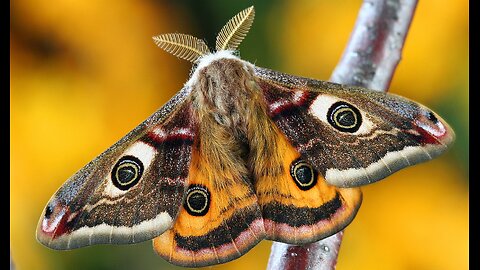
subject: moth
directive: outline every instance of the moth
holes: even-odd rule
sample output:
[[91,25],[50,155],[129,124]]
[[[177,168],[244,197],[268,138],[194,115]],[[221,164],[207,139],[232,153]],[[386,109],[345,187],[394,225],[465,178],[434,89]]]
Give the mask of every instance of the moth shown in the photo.
[[195,267],[224,263],[241,256],[263,239],[299,245],[317,241],[340,231],[352,221],[362,201],[360,186],[378,181],[405,167],[434,158],[444,152],[454,140],[454,132],[438,115],[422,105],[392,94],[289,75],[257,66],[239,58],[236,50],[253,23],[254,8],[250,7],[237,14],[221,29],[216,41],[216,52],[211,53],[204,41],[185,34],[165,34],[154,37],[155,44],[168,52],[194,63],[192,75],[181,90],[162,107],[128,134],[68,179],[53,196],[42,213],[37,230],[37,240],[50,248],[63,250],[98,244],[129,244],[153,239],[153,248],[162,257],[176,265]]

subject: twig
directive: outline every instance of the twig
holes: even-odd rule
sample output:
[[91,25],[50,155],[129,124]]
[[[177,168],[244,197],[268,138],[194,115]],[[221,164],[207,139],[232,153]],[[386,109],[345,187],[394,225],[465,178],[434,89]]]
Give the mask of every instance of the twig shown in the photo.
[[343,231],[341,231],[336,234],[315,243],[303,246],[298,246],[286,244],[278,242],[273,242],[270,258],[267,269],[285,269],[283,270],[309,269],[324,270],[335,269],[336,261],[341,241],[343,237]]
[[360,86],[381,91],[387,91],[396,68],[401,58],[401,54],[408,30],[417,4],[417,0],[365,0],[360,10],[356,23],[355,28],[351,36],[350,41],[341,59],[329,80],[343,84]]
[[15,270],[15,267],[12,256],[11,255],[11,251],[10,254],[10,270]]
[[[401,58],[401,54],[408,30],[417,4],[417,0],[365,0],[359,12],[356,23],[349,42],[339,63],[331,76],[330,81],[344,84],[360,86],[381,91],[387,91],[397,65]],[[320,270],[335,269],[339,250],[343,236],[343,230],[336,234],[314,243],[302,246],[295,246],[277,242],[273,243],[267,270],[273,270],[283,269],[288,270]]]

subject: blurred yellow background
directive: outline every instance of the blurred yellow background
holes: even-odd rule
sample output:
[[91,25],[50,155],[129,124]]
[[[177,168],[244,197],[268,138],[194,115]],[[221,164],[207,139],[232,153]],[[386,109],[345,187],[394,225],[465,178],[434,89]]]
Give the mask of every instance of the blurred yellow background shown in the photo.
[[[173,1],[135,0],[73,1],[11,0],[10,57],[10,133],[11,137],[10,170],[10,237],[11,253],[16,269],[178,269],[154,254],[150,242],[124,246],[97,246],[68,251],[53,251],[35,241],[35,229],[42,210],[50,197],[67,178],[149,116],[179,90],[188,77],[190,64],[174,57],[157,48],[151,40],[152,35],[171,32],[186,33],[205,39],[212,48],[215,36],[226,21],[241,10],[253,4],[256,9],[256,19],[250,32],[240,47],[242,58],[257,65],[296,75],[328,80],[349,38],[361,1],[219,1]],[[391,91],[427,105],[449,122],[456,132],[457,140],[448,153],[433,161],[403,170],[381,182],[364,187],[364,201],[356,218],[346,230],[336,269],[468,269],[468,238],[469,234],[468,173],[468,0],[422,0],[418,5],[405,46],[402,59],[390,87]],[[271,242],[264,241],[239,259],[212,269],[266,269]]]

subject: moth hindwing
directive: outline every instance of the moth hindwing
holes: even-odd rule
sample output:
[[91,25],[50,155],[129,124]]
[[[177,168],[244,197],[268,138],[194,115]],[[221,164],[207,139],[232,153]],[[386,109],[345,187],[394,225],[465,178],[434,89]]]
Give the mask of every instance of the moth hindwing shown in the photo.
[[251,6],[233,17],[221,30],[216,43],[217,52],[212,54],[203,40],[184,34],[167,34],[154,37],[155,44],[168,52],[195,63],[192,75],[181,91],[145,121],[67,180],[52,197],[41,216],[37,230],[37,240],[53,249],[69,249],[98,244],[128,244],[153,239],[154,251],[173,264],[196,267],[223,263],[241,256],[264,238],[297,245],[314,242],[338,232],[350,223],[358,211],[362,198],[359,186],[380,180],[400,169],[432,158],[444,152],[454,139],[454,133],[445,121],[424,106],[399,96],[289,75],[258,67],[241,59],[233,53],[247,33],[253,21],[254,10]]

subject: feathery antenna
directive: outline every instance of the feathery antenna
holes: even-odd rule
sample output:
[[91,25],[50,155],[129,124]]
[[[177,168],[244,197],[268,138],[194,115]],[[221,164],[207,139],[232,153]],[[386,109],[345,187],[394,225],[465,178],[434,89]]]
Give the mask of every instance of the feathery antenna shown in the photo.
[[195,62],[201,57],[211,52],[208,47],[203,40],[197,38],[190,35],[174,33],[175,34],[164,34],[153,37],[154,41],[159,47],[168,52],[180,58],[185,59],[191,62]]
[[[180,58],[185,59],[191,62],[196,62],[201,57],[211,52],[203,40],[197,38],[190,35],[174,33],[164,34],[153,37],[155,43],[164,50]],[[231,19],[227,23],[221,30],[217,37],[216,44],[216,51],[227,50],[234,50],[237,48],[248,32],[253,22],[255,13],[253,5],[237,14]]]
[[233,50],[237,48],[248,32],[253,22],[254,17],[255,13],[253,5],[252,6],[242,11],[229,20],[225,26],[221,30],[217,37],[216,44],[216,49],[217,51],[229,49]]

